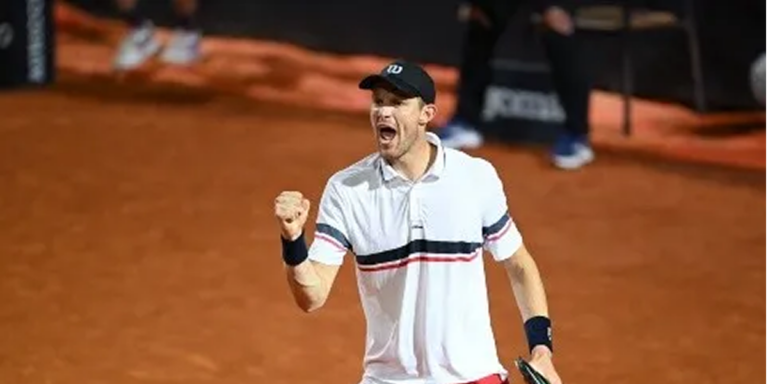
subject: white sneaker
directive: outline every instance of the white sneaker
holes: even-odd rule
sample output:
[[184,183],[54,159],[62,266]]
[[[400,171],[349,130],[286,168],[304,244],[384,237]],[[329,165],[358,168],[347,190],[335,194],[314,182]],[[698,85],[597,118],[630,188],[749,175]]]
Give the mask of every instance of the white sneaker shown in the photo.
[[593,161],[595,157],[594,153],[590,146],[580,143],[573,143],[573,151],[569,153],[559,153],[553,155],[553,162],[556,167],[565,170],[575,170]]
[[442,143],[445,147],[457,149],[475,149],[481,147],[483,144],[483,135],[474,128],[458,123],[452,122],[438,130],[437,134],[440,138]]
[[182,65],[188,65],[197,61],[200,56],[200,46],[202,37],[200,33],[195,31],[177,30],[172,37],[160,57],[162,61],[169,64]]
[[160,43],[155,37],[154,28],[151,23],[145,23],[144,25],[134,28],[124,37],[118,49],[117,54],[114,60],[114,67],[119,70],[129,70],[140,66],[157,53],[161,47]]

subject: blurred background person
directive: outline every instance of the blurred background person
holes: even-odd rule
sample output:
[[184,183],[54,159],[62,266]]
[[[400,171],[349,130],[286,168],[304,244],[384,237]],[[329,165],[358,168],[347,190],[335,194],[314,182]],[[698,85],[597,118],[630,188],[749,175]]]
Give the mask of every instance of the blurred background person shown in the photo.
[[765,106],[766,102],[766,55],[764,51],[752,64],[750,73],[751,87],[755,99],[760,105]]
[[142,16],[138,6],[138,0],[116,0],[116,4],[123,20],[129,25],[130,29],[119,46],[114,62],[115,68],[121,70],[129,70],[140,66],[155,55],[162,49],[160,58],[164,63],[179,65],[188,65],[194,63],[200,56],[201,31],[196,21],[196,16],[198,5],[197,0],[173,0],[175,18],[174,33],[164,48],[155,33],[154,22]]
[[[588,69],[574,33],[574,24],[569,12],[569,0],[533,0],[534,10],[542,15],[543,31],[542,39],[551,71],[554,87],[566,116],[563,133],[552,149],[552,160],[557,167],[565,169],[576,169],[592,161],[594,156],[589,138],[589,102],[591,87],[588,74]],[[526,0],[470,0],[460,8],[459,18],[467,23],[463,45],[457,92],[457,105],[453,116],[446,126],[436,130],[446,146],[461,149],[472,149],[483,145],[483,137],[478,128],[483,107],[486,89],[492,81],[493,72],[491,61],[498,41],[505,29],[508,21]]]

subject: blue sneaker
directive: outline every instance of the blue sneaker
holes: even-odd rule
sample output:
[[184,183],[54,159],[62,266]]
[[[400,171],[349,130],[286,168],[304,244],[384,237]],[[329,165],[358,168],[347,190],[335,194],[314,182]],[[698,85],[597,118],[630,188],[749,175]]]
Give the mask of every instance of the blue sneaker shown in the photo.
[[572,135],[565,135],[556,141],[552,151],[552,160],[555,166],[561,169],[568,170],[574,170],[580,168],[594,160],[594,153],[586,137],[576,137]]
[[483,145],[483,136],[472,126],[456,120],[452,120],[446,125],[436,131],[436,133],[445,147],[457,149],[476,149]]

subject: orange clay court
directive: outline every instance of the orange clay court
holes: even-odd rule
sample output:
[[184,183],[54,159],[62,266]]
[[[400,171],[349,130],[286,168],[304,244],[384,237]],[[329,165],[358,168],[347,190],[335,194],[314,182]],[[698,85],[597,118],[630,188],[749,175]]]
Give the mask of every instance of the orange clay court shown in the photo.
[[[280,189],[301,189],[316,203],[328,176],[371,151],[373,144],[365,115],[327,106],[321,109],[298,107],[288,96],[250,83],[260,97],[243,97],[242,90],[214,90],[200,73],[166,72],[178,82],[159,80],[157,68],[120,81],[98,71],[108,63],[106,42],[66,27],[60,35],[62,78],[54,88],[0,93],[0,361],[0,384],[162,383],[355,384],[360,379],[364,326],[350,259],[346,262],[326,308],[308,316],[294,307],[285,282],[272,203]],[[755,383],[765,381],[765,161],[745,155],[760,152],[742,139],[741,167],[708,166],[614,146],[604,139],[594,165],[575,173],[554,172],[544,161],[544,149],[490,145],[474,153],[495,163],[505,184],[512,212],[542,268],[555,324],[556,362],[566,383],[689,384]],[[487,269],[494,323],[501,357],[510,370],[513,358],[525,353],[522,326],[505,273],[488,260]],[[107,28],[103,21],[68,19],[60,12],[62,25]],[[307,74],[296,88],[338,84]],[[291,78],[273,73],[271,87],[284,90],[292,87]],[[328,58],[318,55],[312,64],[320,68]],[[86,53],[73,62],[76,49]]]

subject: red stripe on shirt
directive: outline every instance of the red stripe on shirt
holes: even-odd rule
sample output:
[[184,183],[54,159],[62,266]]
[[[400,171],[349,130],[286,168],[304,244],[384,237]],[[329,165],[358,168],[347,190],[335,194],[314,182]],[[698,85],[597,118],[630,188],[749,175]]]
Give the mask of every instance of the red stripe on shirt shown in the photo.
[[498,232],[494,234],[486,236],[486,243],[494,242],[498,240],[502,237],[509,231],[512,226],[512,222],[510,219],[505,226]]
[[358,267],[361,271],[368,272],[373,272],[400,268],[414,262],[440,262],[444,263],[459,262],[470,262],[478,257],[483,252],[479,251],[470,255],[454,256],[447,256],[441,255],[441,256],[425,254],[416,254],[409,256],[409,258],[390,264],[373,266],[364,266],[358,265]]
[[332,237],[322,233],[316,232],[315,234],[315,238],[329,243],[336,248],[337,248],[338,251],[342,251],[346,252],[347,250],[344,246],[335,239]]

